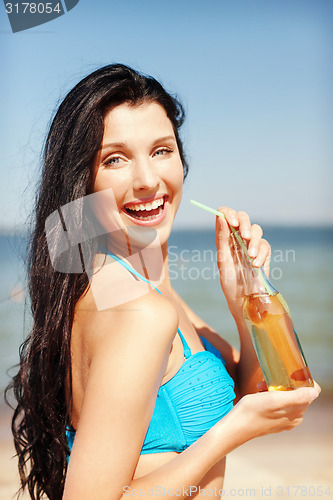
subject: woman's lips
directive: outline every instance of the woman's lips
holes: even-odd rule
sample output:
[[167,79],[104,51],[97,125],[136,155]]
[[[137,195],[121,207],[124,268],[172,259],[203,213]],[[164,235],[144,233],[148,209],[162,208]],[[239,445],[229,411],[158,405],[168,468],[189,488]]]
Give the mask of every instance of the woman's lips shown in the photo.
[[168,202],[168,196],[163,197],[149,202],[134,204],[122,208],[122,211],[127,217],[138,225],[147,226],[153,226],[161,223],[165,217],[167,213],[169,203]]

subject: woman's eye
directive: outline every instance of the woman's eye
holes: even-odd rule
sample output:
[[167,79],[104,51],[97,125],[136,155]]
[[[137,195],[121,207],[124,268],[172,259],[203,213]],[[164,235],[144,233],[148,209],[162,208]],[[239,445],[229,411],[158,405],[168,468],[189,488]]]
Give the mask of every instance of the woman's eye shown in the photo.
[[119,157],[109,157],[111,158],[107,158],[104,162],[103,160],[103,165],[107,167],[114,167],[119,166],[120,162],[121,162],[121,158]]
[[174,151],[170,148],[162,148],[158,150],[153,154],[156,156],[162,156],[169,153],[171,153]]

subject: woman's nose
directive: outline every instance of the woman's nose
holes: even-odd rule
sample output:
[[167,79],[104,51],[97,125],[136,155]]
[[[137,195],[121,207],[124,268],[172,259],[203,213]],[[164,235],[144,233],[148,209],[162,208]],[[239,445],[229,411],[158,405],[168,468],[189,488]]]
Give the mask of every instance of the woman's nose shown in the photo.
[[154,166],[150,160],[146,159],[142,160],[136,162],[134,166],[133,173],[134,178],[133,181],[133,190],[150,190],[158,188],[160,181],[159,177],[156,171]]

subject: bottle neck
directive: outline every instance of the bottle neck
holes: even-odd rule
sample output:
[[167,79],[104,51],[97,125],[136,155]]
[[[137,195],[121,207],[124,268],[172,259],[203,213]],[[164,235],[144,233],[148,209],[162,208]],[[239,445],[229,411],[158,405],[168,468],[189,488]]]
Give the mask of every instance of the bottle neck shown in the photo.
[[237,230],[237,236],[232,232],[230,235],[231,240],[234,250],[236,260],[238,267],[238,276],[243,285],[245,295],[276,295],[278,292],[269,281],[262,267],[256,268],[252,265],[252,261],[244,250],[240,245],[238,240],[241,238]]

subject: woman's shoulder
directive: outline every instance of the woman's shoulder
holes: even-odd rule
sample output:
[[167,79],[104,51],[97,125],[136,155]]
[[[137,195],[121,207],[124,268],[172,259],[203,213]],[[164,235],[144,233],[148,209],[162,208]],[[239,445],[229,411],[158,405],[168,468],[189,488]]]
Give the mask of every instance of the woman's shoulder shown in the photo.
[[154,343],[158,341],[169,345],[177,332],[179,321],[178,312],[172,301],[144,283],[135,281],[123,281],[121,265],[113,280],[104,280],[99,278],[100,288],[96,280],[91,282],[77,304],[74,318],[72,334],[91,355],[96,347],[102,344],[112,342],[118,337],[121,341],[131,341],[139,339],[143,342]]
[[[111,258],[110,256],[102,254],[96,254],[92,272],[88,273],[89,283],[84,293],[78,302],[76,309],[79,311],[88,309],[91,311],[121,310],[126,309],[128,304],[132,307],[132,301],[141,297],[145,297],[148,293],[156,288],[142,276],[135,271],[129,264],[124,265],[120,262]],[[144,300],[139,302],[141,306],[150,301]],[[162,305],[163,300],[159,301]]]

